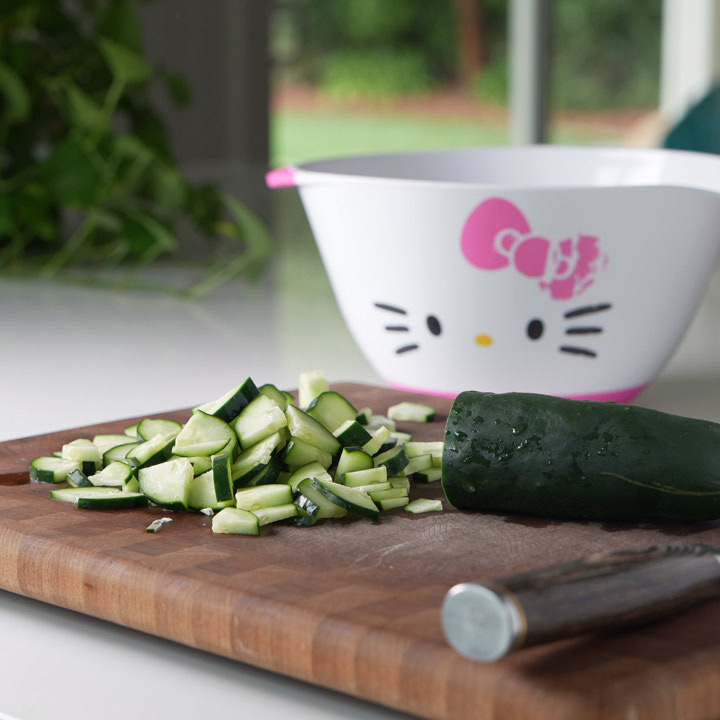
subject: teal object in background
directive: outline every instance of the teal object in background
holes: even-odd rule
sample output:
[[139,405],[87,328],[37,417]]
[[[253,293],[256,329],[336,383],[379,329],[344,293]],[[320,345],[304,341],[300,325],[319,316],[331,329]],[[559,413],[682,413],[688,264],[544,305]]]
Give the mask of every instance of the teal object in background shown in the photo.
[[667,135],[663,144],[664,148],[696,151],[720,154],[720,84],[706,94],[698,103],[691,107],[685,115]]

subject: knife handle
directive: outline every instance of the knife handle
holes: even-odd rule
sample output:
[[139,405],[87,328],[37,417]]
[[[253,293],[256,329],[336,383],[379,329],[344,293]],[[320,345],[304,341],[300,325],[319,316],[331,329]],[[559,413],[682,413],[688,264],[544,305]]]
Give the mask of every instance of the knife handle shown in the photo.
[[496,660],[513,650],[595,631],[616,629],[657,619],[720,593],[720,561],[717,549],[702,545],[672,544],[597,554],[572,562],[508,577],[489,583],[464,583],[454,586],[447,594],[443,605],[442,620],[446,638],[452,647],[462,654],[479,661],[488,662]]

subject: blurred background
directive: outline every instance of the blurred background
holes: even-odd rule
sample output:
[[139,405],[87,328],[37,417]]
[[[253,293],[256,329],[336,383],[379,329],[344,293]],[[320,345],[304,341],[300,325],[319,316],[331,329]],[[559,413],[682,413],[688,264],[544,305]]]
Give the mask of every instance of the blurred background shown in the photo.
[[[273,251],[248,209],[266,220],[277,217],[263,179],[267,168],[337,155],[459,146],[535,142],[648,146],[662,145],[670,128],[711,89],[720,71],[720,6],[717,0],[599,0],[590,4],[563,0],[216,0],[203,3],[184,0],[5,0],[0,5],[0,140],[4,141],[0,205],[0,271],[20,273],[35,268],[47,277],[81,265],[101,273],[128,261],[143,265],[161,256],[193,257],[226,265],[227,259],[247,249],[244,262],[232,265],[237,274],[253,276]],[[233,275],[228,268],[198,289],[203,292]]]
[[[340,155],[477,145],[538,142],[653,147],[664,145],[719,152],[720,103],[713,91],[720,76],[720,0],[460,0],[52,0],[1,0],[0,5],[0,304],[21,308],[20,315],[0,319],[10,349],[25,347],[24,329],[45,327],[55,342],[90,331],[100,338],[110,320],[153,350],[170,367],[183,352],[178,339],[187,332],[227,346],[243,363],[225,361],[217,378],[218,392],[239,382],[237,376],[267,369],[267,352],[274,354],[276,376],[260,379],[293,386],[297,371],[322,366],[331,378],[379,381],[352,341],[339,313],[296,191],[268,191],[263,178],[269,168]],[[695,342],[681,359],[682,374],[707,374],[720,323],[701,313]],[[193,403],[208,400],[216,385],[195,379]],[[150,409],[182,403],[169,394],[149,401]],[[227,328],[247,326],[253,343],[238,340]],[[143,370],[140,358],[122,366],[129,379]],[[120,389],[112,402],[130,402]],[[188,373],[176,362],[178,383]]]

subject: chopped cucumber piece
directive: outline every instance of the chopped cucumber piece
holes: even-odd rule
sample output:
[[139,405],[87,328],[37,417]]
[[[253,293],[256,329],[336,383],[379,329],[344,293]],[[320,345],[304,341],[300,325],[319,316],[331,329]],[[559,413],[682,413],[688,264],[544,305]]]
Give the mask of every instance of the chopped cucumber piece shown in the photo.
[[184,510],[188,508],[190,484],[193,479],[193,466],[187,458],[179,457],[172,460],[140,469],[138,476],[140,491],[155,504],[170,510]]
[[284,452],[282,458],[287,466],[294,469],[312,462],[319,462],[323,467],[328,468],[332,463],[332,455],[325,451],[298,438],[292,437]]
[[298,394],[298,403],[300,408],[308,408],[317,396],[324,392],[329,390],[329,384],[323,371],[319,370],[304,372],[299,374]]
[[260,535],[260,527],[258,518],[252,513],[248,511],[236,508],[228,507],[215,514],[212,519],[212,529],[213,533],[224,534],[235,534]]
[[58,483],[64,482],[71,471],[79,469],[79,462],[50,456],[41,456],[32,460],[30,464],[30,477],[33,482]]
[[343,447],[360,447],[372,439],[371,434],[356,420],[347,420],[338,427],[333,433]]
[[401,474],[409,462],[402,446],[397,446],[385,452],[375,456],[374,461],[376,466],[385,466],[387,470],[388,476],[395,476]]
[[364,469],[346,472],[342,477],[342,484],[346,485],[350,487],[355,487],[374,483],[379,484],[387,482],[387,470],[385,466],[373,467]]
[[384,511],[395,509],[401,507],[407,506],[409,503],[409,497],[398,497],[396,498],[389,498],[377,501],[379,506]]
[[291,404],[286,410],[287,424],[290,435],[318,448],[333,456],[341,451],[341,442],[316,419]]
[[146,418],[139,422],[137,426],[137,434],[140,439],[145,441],[149,440],[159,434],[164,436],[169,439],[177,436],[183,427],[181,423],[173,420],[162,418]]
[[127,464],[119,461],[115,461],[110,463],[102,470],[88,478],[89,482],[95,486],[116,487],[125,488],[130,481],[134,476],[134,470]]
[[334,478],[336,482],[342,481],[346,474],[351,472],[369,469],[374,466],[373,460],[371,456],[363,450],[356,448],[344,448],[339,458],[335,472]]
[[375,492],[383,490],[388,490],[393,487],[390,481],[379,483],[370,483],[365,485],[351,486],[356,490],[370,494],[371,492]]
[[133,440],[138,440],[137,429],[138,424],[137,423],[126,427],[123,429],[123,433]]
[[215,510],[234,505],[233,497],[221,500],[217,496],[214,474],[211,469],[205,473],[195,476],[189,481],[187,493],[187,504],[190,509],[196,510],[200,510],[208,508]]
[[202,456],[193,456],[188,458],[193,466],[193,472],[195,476],[205,473],[212,469],[212,457]]
[[356,419],[360,424],[365,426],[370,425],[373,414],[372,409],[369,407],[360,409],[357,414]]
[[298,468],[288,476],[287,481],[294,493],[297,491],[299,483],[306,478],[319,477],[326,480],[331,481],[332,479],[326,469],[319,463],[315,461],[302,466]]
[[383,415],[375,414],[371,416],[369,425],[373,430],[381,427],[385,427],[392,432],[395,432],[397,429],[396,422],[393,420]]
[[408,489],[402,488],[389,488],[391,489],[377,490],[370,490],[368,493],[373,501],[377,503],[382,500],[397,498],[408,498]]
[[409,459],[421,455],[427,455],[442,454],[444,444],[442,441],[434,442],[413,441],[405,443],[405,452]]
[[424,471],[432,467],[432,455],[419,455],[410,459],[401,472],[408,476],[418,472]]
[[288,518],[297,517],[299,513],[296,504],[290,503],[256,509],[253,513],[258,519],[260,526],[288,519]]
[[249,488],[245,488],[238,491],[235,496],[237,508],[248,510],[253,512],[260,509],[280,505],[288,504],[293,502],[293,494],[290,485],[286,484],[270,484]]
[[400,421],[429,422],[433,420],[435,416],[435,410],[430,406],[424,404],[405,401],[392,406],[388,408],[387,414],[390,419]]
[[249,481],[248,486],[257,486],[267,484],[278,483],[282,465],[278,456],[274,455],[270,460],[266,467],[265,467]]
[[391,432],[391,439],[395,440],[397,444],[402,444],[404,445],[411,441],[413,436],[409,433],[399,431]]
[[197,409],[191,416],[180,433],[176,436],[173,451],[175,455],[184,457],[203,456],[210,456],[223,453],[234,454],[237,448],[237,437],[232,428],[224,421]]
[[347,509],[330,500],[325,495],[315,488],[313,483],[320,478],[306,478],[301,481],[298,486],[299,494],[295,502],[301,512],[312,519],[313,523],[323,519],[344,517],[347,513]]
[[277,432],[253,446],[243,450],[231,468],[233,481],[236,488],[246,485],[266,468],[284,440],[283,436]]
[[411,485],[410,480],[407,476],[402,475],[402,476],[389,477],[388,481],[393,488],[402,488],[409,489]]
[[215,400],[204,404],[194,409],[193,412],[200,411],[220,419],[227,423],[231,423],[246,406],[259,395],[259,391],[251,378],[247,378],[243,383],[231,389]]
[[405,511],[415,514],[440,511],[443,509],[441,500],[435,499],[420,498],[411,502],[405,506]]
[[128,436],[124,434],[98,434],[93,437],[92,442],[98,449],[102,456],[109,450],[118,446],[128,444],[129,440]]
[[91,440],[84,438],[80,438],[62,446],[62,458],[68,460],[77,462],[81,470],[89,475],[101,469],[102,465],[102,457],[100,451]]
[[138,468],[143,468],[165,462],[170,458],[174,447],[175,439],[158,434],[151,439],[137,445],[129,450],[125,456],[125,460],[133,467]]
[[[131,450],[140,444],[137,442],[129,442],[122,445],[118,445],[107,450],[103,455],[103,464],[106,465],[116,461],[122,461],[128,463],[127,455]],[[128,436],[127,440],[131,440]]]
[[145,532],[152,533],[156,533],[160,531],[165,524],[172,522],[172,518],[166,517],[162,517],[164,518],[159,518],[153,521],[145,528]]
[[231,468],[231,460],[229,454],[212,455],[212,473],[215,491],[215,495],[218,501],[232,500],[234,493],[234,489]]
[[242,410],[232,425],[243,450],[249,448],[287,426],[287,419],[283,410],[274,400],[266,395],[259,395]]
[[376,455],[380,450],[384,443],[390,438],[391,432],[388,428],[382,426],[371,432],[373,438],[362,446],[362,448],[365,452],[372,456]]
[[391,432],[391,435],[381,446],[376,454],[380,454],[386,452],[391,449],[398,445],[398,441],[393,437]]
[[368,494],[337,483],[324,481],[314,477],[311,481],[312,487],[338,506],[356,514],[376,520],[380,517],[377,506]]
[[141,507],[147,505],[148,501],[147,497],[140,493],[125,492],[116,488],[102,487],[73,487],[53,490],[49,494],[52,499],[76,504],[78,508],[91,509],[117,509]]
[[433,466],[424,470],[414,473],[412,479],[417,482],[424,483],[436,482],[442,478],[442,468]]
[[288,403],[288,394],[280,390],[274,384],[264,384],[259,389],[260,394],[266,395],[276,402],[284,412],[286,410]]
[[343,396],[337,392],[328,390],[318,395],[307,408],[307,413],[323,424],[332,434],[341,424],[348,420],[354,420],[357,416],[357,411],[351,403]]
[[78,469],[75,469],[68,473],[66,480],[73,487],[89,487],[93,486],[93,484],[85,473]]

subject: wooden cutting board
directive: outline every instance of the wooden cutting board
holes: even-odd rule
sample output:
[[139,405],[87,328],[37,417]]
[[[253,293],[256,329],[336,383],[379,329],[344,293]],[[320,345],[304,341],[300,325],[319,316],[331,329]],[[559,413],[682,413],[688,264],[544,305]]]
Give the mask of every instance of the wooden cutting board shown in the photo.
[[[152,519],[168,514],[158,510],[85,511],[49,499],[47,485],[26,484],[28,460],[59,448],[68,439],[121,430],[131,419],[0,444],[0,588],[71,609],[426,718],[467,720],[570,719],[696,720],[720,717],[720,601],[709,602],[673,619],[614,635],[585,637],[518,652],[494,664],[476,664],[455,654],[443,640],[439,610],[446,591],[458,581],[484,580],[571,559],[595,551],[678,541],[720,545],[720,525],[677,526],[555,521],[453,511],[416,517],[397,509],[377,523],[347,518],[308,528],[269,526],[262,537],[212,535],[209,518],[199,514],[178,515],[156,535],[143,532]],[[358,407],[371,406],[378,413],[402,399],[424,400],[442,411],[437,423],[405,426],[419,439],[440,439],[449,401],[354,384],[337,385]],[[412,496],[441,497],[440,486],[414,487]],[[187,410],[164,414],[184,421]]]

